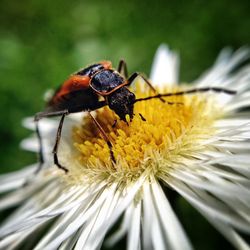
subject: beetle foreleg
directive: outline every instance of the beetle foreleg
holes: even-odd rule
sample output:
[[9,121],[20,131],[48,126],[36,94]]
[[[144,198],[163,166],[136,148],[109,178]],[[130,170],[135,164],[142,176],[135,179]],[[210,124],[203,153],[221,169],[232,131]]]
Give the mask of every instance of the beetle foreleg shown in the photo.
[[[128,81],[128,85],[131,85],[133,81],[134,81],[136,77],[140,76],[145,82],[154,93],[156,94],[158,93],[157,91],[152,85],[146,77],[145,77],[141,74],[137,72],[134,73],[129,77],[127,81]],[[162,102],[166,102],[165,101],[163,98],[159,97],[159,98]]]

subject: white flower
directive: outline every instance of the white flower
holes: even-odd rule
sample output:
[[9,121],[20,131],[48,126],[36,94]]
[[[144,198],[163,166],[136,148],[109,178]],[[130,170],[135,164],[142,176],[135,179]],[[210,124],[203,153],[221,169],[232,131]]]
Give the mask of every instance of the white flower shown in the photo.
[[[50,119],[43,119],[40,124],[45,152],[45,166],[39,174],[33,176],[37,163],[16,172],[0,176],[0,193],[7,193],[1,196],[0,203],[1,210],[11,207],[18,207],[6,220],[0,228],[0,249],[13,249],[22,246],[33,249],[99,249],[107,233],[122,215],[122,222],[119,229],[105,241],[110,247],[127,234],[127,249],[191,249],[192,247],[161,186],[160,182],[181,195],[238,249],[250,249],[240,234],[250,234],[250,113],[248,109],[250,105],[250,65],[241,66],[250,55],[250,51],[245,47],[234,53],[229,49],[223,50],[212,68],[194,82],[192,88],[209,87],[219,87],[238,91],[236,96],[209,92],[165,98],[175,104],[169,105],[157,99],[135,103],[135,117],[129,125],[119,120],[115,129],[111,125],[116,116],[107,108],[98,111],[96,117],[112,139],[114,153],[117,160],[115,167],[110,164],[108,147],[86,117],[83,119],[81,114],[71,115],[66,119],[59,151],[59,159],[70,171],[66,174],[53,165],[51,152],[53,145],[58,122]],[[177,86],[179,57],[163,45],[158,49],[153,65],[151,79],[160,92],[183,90],[183,85]],[[35,135],[21,142],[24,148],[37,152],[38,144]],[[149,96],[148,91],[137,85],[136,96]],[[32,119],[24,120],[25,127],[34,129]],[[140,120],[139,111],[147,120]]]

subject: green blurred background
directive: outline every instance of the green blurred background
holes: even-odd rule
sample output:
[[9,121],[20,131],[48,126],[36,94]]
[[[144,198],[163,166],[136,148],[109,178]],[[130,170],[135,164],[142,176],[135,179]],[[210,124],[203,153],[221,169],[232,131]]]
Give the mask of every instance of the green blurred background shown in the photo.
[[[139,71],[149,74],[151,64],[154,53],[160,43],[167,43],[173,49],[179,52],[181,57],[181,80],[190,81],[195,78],[204,70],[211,65],[219,51],[224,47],[229,45],[236,49],[243,45],[250,45],[250,2],[241,0],[235,1],[150,1],[146,0],[132,1],[96,1],[80,1],[22,0],[1,0],[0,31],[0,138],[0,173],[18,169],[37,160],[33,153],[24,152],[19,149],[19,143],[21,139],[27,136],[30,132],[21,127],[21,120],[43,109],[44,104],[42,96],[46,89],[57,87],[70,73],[87,64],[104,59],[110,59],[116,66],[120,58],[126,59],[130,72]],[[220,245],[228,247],[221,237],[217,235],[200,215],[191,209],[184,201],[180,200],[176,207],[184,207],[178,213],[194,244],[199,249],[214,249]]]

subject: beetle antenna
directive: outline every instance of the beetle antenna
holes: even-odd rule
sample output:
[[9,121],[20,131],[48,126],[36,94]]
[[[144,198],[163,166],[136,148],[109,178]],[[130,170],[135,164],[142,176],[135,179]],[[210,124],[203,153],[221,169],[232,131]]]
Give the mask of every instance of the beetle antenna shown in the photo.
[[[218,93],[223,93],[231,95],[233,95],[237,93],[237,91],[222,88],[214,87],[206,87],[204,88],[198,88],[187,90],[177,92],[173,93],[171,93],[159,94],[143,98],[139,98],[134,101],[134,103],[141,101],[145,101],[148,100],[162,97],[179,96],[183,95],[196,93],[201,92],[205,92],[212,91]],[[174,102],[168,102],[168,104],[175,104]],[[182,103],[178,103],[176,104],[181,104]]]

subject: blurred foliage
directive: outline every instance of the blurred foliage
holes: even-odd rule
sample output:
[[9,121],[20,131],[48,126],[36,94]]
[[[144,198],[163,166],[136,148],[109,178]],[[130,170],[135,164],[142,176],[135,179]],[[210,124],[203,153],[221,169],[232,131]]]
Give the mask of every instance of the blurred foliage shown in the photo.
[[218,1],[183,1],[154,1],[142,0],[134,1],[116,0],[103,1],[99,0],[87,1],[74,0],[76,1],[26,0],[21,1],[15,0],[1,0],[0,31],[0,120],[0,153],[1,173],[20,168],[35,161],[35,155],[30,153],[21,151],[18,147],[20,140],[31,133],[21,126],[21,121],[24,117],[31,116],[38,111],[42,110],[44,104],[42,96],[46,89],[58,86],[70,73],[87,64],[104,59],[112,60],[116,66],[119,59],[124,58],[128,63],[130,72],[139,71],[149,74],[152,59],[155,51],[159,44],[166,43],[173,49],[179,52],[181,56],[181,80],[190,81],[195,78],[205,69],[210,66],[218,53],[222,48],[229,45],[236,49],[250,43],[250,17],[249,13],[250,5],[249,0],[228,1],[224,0]]

